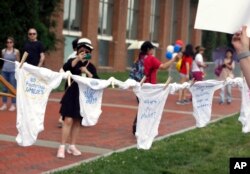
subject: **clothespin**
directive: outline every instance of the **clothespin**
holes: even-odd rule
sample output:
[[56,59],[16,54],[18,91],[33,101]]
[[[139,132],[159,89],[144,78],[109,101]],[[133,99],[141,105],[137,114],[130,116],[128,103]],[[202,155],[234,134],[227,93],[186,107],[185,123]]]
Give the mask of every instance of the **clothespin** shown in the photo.
[[143,86],[141,85],[145,82],[146,78],[146,77],[145,74],[140,82],[140,86]]
[[87,63],[85,67],[87,68],[88,64],[89,66],[89,61],[87,59]]
[[164,89],[166,89],[169,84],[172,80],[172,78],[173,77],[169,76],[165,84]]
[[227,78],[223,81],[223,85],[226,85],[228,81],[228,78]]
[[192,87],[196,81],[195,80],[193,77],[190,84],[190,87]]
[[69,74],[67,78],[68,87],[71,86],[71,78]]
[[21,68],[23,64],[26,60],[28,56],[28,52],[25,51],[22,57],[19,68]]
[[70,71],[66,71],[65,73],[67,76],[66,75],[67,79],[68,87],[71,86],[71,75],[72,75]]
[[111,84],[112,88],[115,88],[115,78],[111,77],[112,79],[111,80]]

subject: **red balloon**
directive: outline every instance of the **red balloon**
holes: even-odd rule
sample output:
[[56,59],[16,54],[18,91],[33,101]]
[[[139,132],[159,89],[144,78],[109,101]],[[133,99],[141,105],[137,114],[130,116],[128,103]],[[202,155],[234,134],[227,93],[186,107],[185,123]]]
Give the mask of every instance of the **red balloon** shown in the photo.
[[182,47],[184,43],[183,42],[182,40],[176,40],[175,44],[176,42],[176,44],[181,46]]

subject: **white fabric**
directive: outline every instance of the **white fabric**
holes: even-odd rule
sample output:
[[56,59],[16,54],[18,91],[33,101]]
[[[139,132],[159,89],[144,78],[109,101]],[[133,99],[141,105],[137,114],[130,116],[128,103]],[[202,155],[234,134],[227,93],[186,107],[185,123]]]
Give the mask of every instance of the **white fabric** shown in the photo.
[[196,53],[195,59],[192,63],[192,72],[196,72],[199,71],[197,72],[202,71],[203,73],[203,68],[198,66],[198,64],[203,64],[203,58],[202,54],[198,53],[197,55]]
[[139,99],[139,105],[137,117],[136,133],[135,133],[137,140],[137,148],[140,149],[150,149],[151,146],[154,139],[158,134],[158,129],[165,103],[169,93],[174,93],[176,83],[172,84],[169,84],[166,88],[164,84],[152,84],[146,83],[141,86],[140,87],[139,82],[133,89],[134,92]]
[[247,34],[250,38],[250,19],[248,13],[249,15],[250,7],[250,1],[248,0],[239,0],[241,1],[233,0],[199,0],[194,29],[195,28],[196,29],[209,30],[228,33],[232,34],[240,30],[243,25],[247,25]]
[[15,75],[17,82],[17,97],[16,95],[17,103],[17,118],[16,125],[18,132],[16,139],[17,143],[21,146],[29,146],[35,143],[36,140],[39,133],[44,130],[44,119],[45,111],[49,95],[52,89],[54,89],[60,85],[62,79],[65,74],[51,71],[51,70],[45,68],[39,67],[34,66],[26,63],[23,64],[22,68],[19,68],[19,63],[15,62],[16,67],[15,70],[16,71]]
[[238,119],[241,122],[242,126],[242,131],[243,133],[247,133],[250,132],[250,91],[247,84],[246,83],[245,79],[239,77],[237,78],[231,79],[227,79],[227,83],[231,84],[232,85],[237,85],[241,91],[241,106],[240,115]]
[[134,80],[132,79],[127,79],[127,80],[123,82],[119,80],[115,79],[113,81],[113,85],[115,85],[122,89],[128,89],[128,88],[136,86],[136,84],[139,83]]
[[104,88],[107,88],[111,83],[113,79],[113,77],[112,77],[107,80],[102,80],[90,78],[83,77],[75,75],[72,75],[72,79],[78,84],[79,88],[79,93],[80,113],[83,118],[81,124],[84,126],[91,126],[96,125],[97,122],[102,112],[101,107],[103,92]]
[[222,88],[224,84],[224,81],[211,80],[208,80],[204,81],[198,81],[192,85],[189,89],[192,94],[193,114],[194,117],[196,121],[196,126],[200,128],[203,127],[205,127],[209,122],[211,118],[212,99],[213,99],[214,92],[218,89]]

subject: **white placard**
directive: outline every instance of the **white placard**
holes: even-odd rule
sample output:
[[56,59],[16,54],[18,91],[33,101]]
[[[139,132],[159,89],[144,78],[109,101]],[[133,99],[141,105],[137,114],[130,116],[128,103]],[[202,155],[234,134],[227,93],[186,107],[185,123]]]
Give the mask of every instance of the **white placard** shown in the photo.
[[247,34],[250,38],[250,0],[199,0],[199,1],[196,18],[194,28],[197,29],[208,30],[227,33],[233,34],[238,31],[240,31],[242,26],[244,25],[248,26],[247,30]]

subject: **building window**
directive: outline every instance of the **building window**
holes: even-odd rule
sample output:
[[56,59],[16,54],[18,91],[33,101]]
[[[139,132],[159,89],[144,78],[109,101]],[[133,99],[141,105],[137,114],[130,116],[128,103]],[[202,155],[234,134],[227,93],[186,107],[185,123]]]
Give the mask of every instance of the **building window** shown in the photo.
[[73,31],[80,31],[81,29],[81,22],[82,4],[82,0],[65,0],[64,3],[64,25],[63,23],[64,30]]
[[98,60],[99,66],[107,66],[105,67],[109,66],[109,46],[110,41],[104,40],[100,40],[98,41],[99,47],[99,51]]
[[112,24],[113,8],[113,0],[100,0],[99,5],[99,17],[98,34],[101,35],[106,35],[111,36],[112,34]]
[[152,0],[151,3],[151,7],[150,24],[150,37],[151,41],[156,42],[158,41],[159,33],[159,32],[158,28],[160,27],[159,24],[160,17],[160,13],[159,8],[160,10],[159,4],[159,0]]
[[136,0],[129,0],[128,3],[128,9],[127,22],[126,35],[127,39],[137,39],[137,32],[138,16],[138,2],[140,1]]

